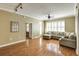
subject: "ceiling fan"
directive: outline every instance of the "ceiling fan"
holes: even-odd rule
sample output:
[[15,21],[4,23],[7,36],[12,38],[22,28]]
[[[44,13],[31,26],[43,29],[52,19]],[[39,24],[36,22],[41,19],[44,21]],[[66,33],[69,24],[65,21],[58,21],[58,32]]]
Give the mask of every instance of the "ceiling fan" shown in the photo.
[[52,18],[51,17],[49,13],[48,15],[48,19]]
[[54,17],[54,15],[50,15],[50,14],[50,13],[46,15],[48,16],[44,16],[49,20],[52,20]]
[[[50,20],[54,18],[54,13],[53,14],[52,16],[52,9],[51,8],[47,16],[48,20]],[[54,12],[54,9],[53,11]]]

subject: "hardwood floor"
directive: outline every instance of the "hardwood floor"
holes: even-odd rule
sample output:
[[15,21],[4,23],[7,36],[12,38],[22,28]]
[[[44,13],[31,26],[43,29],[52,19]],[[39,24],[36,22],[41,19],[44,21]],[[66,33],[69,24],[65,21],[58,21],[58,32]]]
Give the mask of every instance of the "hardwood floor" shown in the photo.
[[0,55],[3,56],[76,56],[75,50],[73,49],[61,46],[59,46],[59,41],[57,40],[51,39],[53,40],[44,40],[41,38],[37,38],[39,39],[32,39],[34,40],[28,39],[24,42],[12,45],[2,48],[0,48]]

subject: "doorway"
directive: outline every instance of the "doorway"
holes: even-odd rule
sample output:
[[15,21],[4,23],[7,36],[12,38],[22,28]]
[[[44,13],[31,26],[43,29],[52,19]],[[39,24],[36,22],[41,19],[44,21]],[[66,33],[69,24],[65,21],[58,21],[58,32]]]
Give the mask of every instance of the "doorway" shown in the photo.
[[26,39],[32,39],[32,23],[25,23],[25,29],[26,35]]

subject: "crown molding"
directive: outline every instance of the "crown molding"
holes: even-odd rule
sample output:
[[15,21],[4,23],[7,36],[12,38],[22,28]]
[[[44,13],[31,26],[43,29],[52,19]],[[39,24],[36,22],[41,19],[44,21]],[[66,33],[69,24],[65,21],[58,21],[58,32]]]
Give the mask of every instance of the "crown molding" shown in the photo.
[[3,8],[0,8],[0,10],[1,10],[11,13],[17,14],[21,15],[25,17],[29,17],[37,20],[41,20],[39,19],[38,18],[27,15],[21,14],[18,12],[11,10]]

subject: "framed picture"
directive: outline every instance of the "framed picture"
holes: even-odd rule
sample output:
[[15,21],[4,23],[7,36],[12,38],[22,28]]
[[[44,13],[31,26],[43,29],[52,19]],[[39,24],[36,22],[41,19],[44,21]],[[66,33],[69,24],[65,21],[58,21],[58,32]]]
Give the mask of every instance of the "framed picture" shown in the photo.
[[11,21],[10,24],[10,28],[11,26],[10,31],[13,32],[18,32],[19,30],[19,22],[15,21]]

